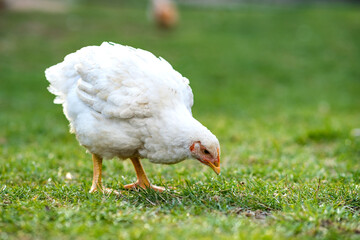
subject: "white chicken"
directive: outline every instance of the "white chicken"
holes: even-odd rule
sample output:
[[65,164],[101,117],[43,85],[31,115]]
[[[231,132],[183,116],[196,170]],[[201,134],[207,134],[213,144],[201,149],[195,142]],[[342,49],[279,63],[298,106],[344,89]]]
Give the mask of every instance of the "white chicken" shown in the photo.
[[191,109],[193,102],[193,96],[188,79],[173,69],[171,65],[162,58],[157,58],[150,52],[118,44],[104,42],[101,46],[88,46],[66,56],[64,61],[47,69],[45,73],[47,79],[50,83],[49,91],[56,95],[54,102],[63,105],[64,113],[70,123],[70,131],[76,134],[77,140],[92,154],[93,164],[93,180],[90,192],[99,190],[103,192],[112,190],[103,188],[101,181],[102,160],[117,157],[121,159],[130,158],[134,166],[137,176],[137,181],[132,184],[125,185],[125,189],[136,188],[150,188],[162,192],[164,188],[151,185],[141,165],[140,158],[147,158],[151,163],[172,164],[188,159],[195,159],[211,167],[218,175],[220,171],[220,148],[218,139],[205,127],[192,116]]

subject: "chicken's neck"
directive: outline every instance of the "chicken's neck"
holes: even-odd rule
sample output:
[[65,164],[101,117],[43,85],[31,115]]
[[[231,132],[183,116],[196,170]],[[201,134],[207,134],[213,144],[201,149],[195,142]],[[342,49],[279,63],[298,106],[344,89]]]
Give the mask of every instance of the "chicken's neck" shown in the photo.
[[184,109],[173,109],[162,114],[161,116],[152,120],[152,122],[147,125],[149,135],[144,140],[144,149],[140,153],[154,163],[159,163],[170,164],[179,162],[187,158],[191,158],[190,147],[193,142],[201,140],[204,136],[211,135],[213,134],[199,122],[193,118],[190,112]]

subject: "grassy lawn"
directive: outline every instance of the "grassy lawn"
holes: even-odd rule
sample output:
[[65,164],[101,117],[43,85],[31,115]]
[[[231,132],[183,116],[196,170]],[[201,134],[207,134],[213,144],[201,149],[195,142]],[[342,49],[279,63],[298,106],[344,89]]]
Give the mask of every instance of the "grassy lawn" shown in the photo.
[[[158,30],[147,20],[145,6],[141,5],[120,4],[115,6],[83,6],[62,14],[0,12],[0,239],[283,239],[360,239],[360,132],[360,94],[360,23],[359,6],[242,7],[234,10],[223,9],[181,8],[181,25],[171,33]],[[45,90],[48,84],[43,74],[46,68],[61,61],[65,55],[87,45],[98,45],[103,41],[111,41],[146,49],[166,59],[180,72],[189,79],[195,96],[194,115],[219,138],[222,149],[222,175],[216,176],[211,169],[193,161],[187,161],[171,166],[154,165],[144,159],[143,164],[153,184],[177,188],[166,193],[124,191],[122,186],[135,180],[136,176],[130,161],[113,160],[104,162],[104,182],[106,186],[123,191],[121,196],[89,194],[92,176],[92,158],[68,131],[68,123],[62,113],[61,106],[52,104],[53,96]],[[72,175],[72,179],[66,179],[67,172]]]

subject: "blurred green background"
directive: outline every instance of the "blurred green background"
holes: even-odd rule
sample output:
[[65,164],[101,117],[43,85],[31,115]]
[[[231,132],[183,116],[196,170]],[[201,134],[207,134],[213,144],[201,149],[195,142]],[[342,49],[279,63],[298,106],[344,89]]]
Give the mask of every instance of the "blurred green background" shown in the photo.
[[[4,8],[0,12],[0,238],[99,238],[104,237],[164,239],[190,238],[269,239],[318,237],[322,238],[341,237],[358,238],[359,229],[360,135],[360,9],[358,5],[342,4],[237,4],[233,5],[179,4],[179,24],[172,30],[159,29],[149,18],[149,3],[145,1],[106,1],[101,4],[95,1],[80,1],[75,4],[51,6],[47,11],[41,3],[41,10]],[[123,197],[104,198],[101,194],[89,196],[92,167],[90,157],[68,132],[68,125],[60,106],[52,103],[53,97],[46,89],[48,85],[44,75],[44,69],[63,60],[64,56],[86,45],[100,45],[104,40],[144,49],[164,58],[178,71],[189,80],[195,96],[193,114],[219,138],[222,149],[222,177],[216,178],[210,170],[190,161],[171,166],[154,165],[144,161],[150,179],[158,185],[175,186],[179,192],[174,203],[171,194],[164,194],[164,201],[157,195],[144,196],[140,193],[124,193]],[[106,161],[104,165],[104,180],[106,185],[116,189],[136,179],[131,164],[118,161]],[[252,219],[257,210],[273,216],[260,221]],[[74,179],[70,181],[64,176],[69,171]],[[295,191],[285,194],[290,188],[289,183]]]

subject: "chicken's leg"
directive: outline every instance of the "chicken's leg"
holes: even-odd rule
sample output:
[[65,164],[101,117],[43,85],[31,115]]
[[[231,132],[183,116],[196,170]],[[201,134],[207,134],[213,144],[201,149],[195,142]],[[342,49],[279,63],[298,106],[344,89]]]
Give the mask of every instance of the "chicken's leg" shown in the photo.
[[165,188],[152,185],[150,183],[147,177],[140,161],[139,158],[131,158],[132,163],[135,169],[137,177],[137,181],[135,183],[126,185],[123,187],[127,189],[137,188],[139,187],[145,189],[150,188],[157,191],[162,192],[166,189]]
[[92,154],[93,166],[93,179],[91,188],[89,192],[92,193],[97,191],[98,189],[99,188],[101,192],[106,193],[114,193],[118,195],[119,195],[119,192],[116,191],[111,189],[105,188],[102,185],[101,179],[102,175],[102,158],[99,156],[95,154]]

